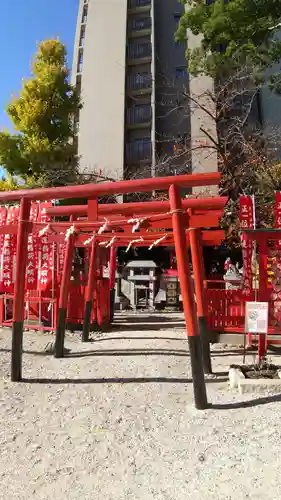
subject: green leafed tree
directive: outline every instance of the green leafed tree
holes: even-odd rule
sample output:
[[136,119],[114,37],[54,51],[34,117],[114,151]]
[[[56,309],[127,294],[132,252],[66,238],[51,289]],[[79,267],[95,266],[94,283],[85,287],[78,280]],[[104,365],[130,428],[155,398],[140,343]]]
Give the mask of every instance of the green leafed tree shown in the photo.
[[19,96],[14,97],[6,109],[12,121],[16,133],[12,134],[6,131],[0,133],[0,163],[9,173],[18,175],[24,178],[31,177],[36,184],[36,178],[44,185],[61,185],[72,182],[76,177],[78,162],[75,141],[75,120],[81,107],[81,101],[75,89],[69,82],[69,71],[66,64],[66,48],[59,40],[48,40],[40,43],[32,65],[32,75],[30,79],[24,80]]
[[[185,7],[185,13],[182,17],[176,37],[178,41],[184,41],[188,31],[200,36],[198,46],[191,49],[187,47],[187,56],[189,71],[194,75],[202,73],[215,77],[227,74],[231,71],[245,65],[252,70],[252,74],[258,79],[263,78],[266,69],[279,62],[281,58],[281,42],[279,34],[281,30],[281,0],[181,0]],[[281,89],[279,72],[271,77],[271,83],[277,91]]]
[[[185,7],[185,13],[180,22],[176,37],[177,41],[187,42],[186,58],[189,72],[195,77],[202,74],[213,78],[213,90],[206,93],[212,104],[211,109],[201,105],[201,96],[198,104],[206,113],[207,120],[211,115],[213,138],[202,121],[201,130],[217,151],[219,167],[222,173],[221,192],[229,197],[229,203],[224,215],[223,222],[229,242],[239,244],[238,228],[239,196],[243,194],[255,194],[258,224],[262,227],[269,227],[272,223],[271,217],[273,212],[274,190],[280,190],[280,162],[276,153],[280,148],[280,130],[267,131],[265,136],[258,112],[258,104],[260,91],[265,84],[269,84],[272,90],[281,93],[280,65],[281,61],[281,0],[181,0]],[[193,34],[192,45],[188,43],[189,34]],[[190,95],[191,102],[194,102],[194,96]]]

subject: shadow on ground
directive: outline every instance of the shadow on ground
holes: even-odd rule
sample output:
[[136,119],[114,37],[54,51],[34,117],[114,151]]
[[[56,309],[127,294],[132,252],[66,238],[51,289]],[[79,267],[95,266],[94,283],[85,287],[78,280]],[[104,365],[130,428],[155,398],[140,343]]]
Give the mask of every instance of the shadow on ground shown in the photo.
[[172,323],[181,324],[185,327],[185,323],[184,318],[175,319],[170,316],[158,315],[145,315],[140,314],[138,315],[133,315],[115,317],[113,324],[114,326],[114,322],[124,325],[127,323],[161,323]]
[[281,402],[281,394],[277,394],[279,395],[266,396],[246,401],[242,402],[229,403],[221,404],[220,403],[216,404],[210,404],[209,407],[210,409],[221,410],[229,410],[234,409],[249,408],[253,407],[260,406],[276,402]]
[[[174,377],[170,378],[166,377],[124,377],[108,378],[80,378],[82,379],[74,378],[76,379],[68,378],[34,378],[22,379],[22,382],[34,384],[102,384],[136,384],[157,383],[180,384],[192,384],[192,379],[184,377]],[[212,383],[210,384],[226,382],[229,379],[223,375],[220,378],[217,374],[218,378],[213,378],[205,380],[207,384]]]
[[[152,348],[144,349],[139,349],[133,348],[131,349],[110,349],[79,351],[75,352],[68,349],[65,358],[81,358],[85,357],[122,356],[160,356],[189,357],[189,351],[184,349],[150,349]],[[111,338],[106,338],[95,340],[98,342],[108,340],[108,341],[115,340],[146,340],[150,339],[161,340],[167,340],[167,338],[151,337],[121,337]],[[243,352],[240,350],[228,350],[226,351],[212,351],[211,357],[238,356],[242,356]],[[53,356],[49,352],[28,350],[23,350],[23,353],[36,356]],[[0,348],[0,352],[10,353],[12,349],[6,348]],[[179,340],[184,341],[184,339],[177,339],[171,338],[168,340]]]

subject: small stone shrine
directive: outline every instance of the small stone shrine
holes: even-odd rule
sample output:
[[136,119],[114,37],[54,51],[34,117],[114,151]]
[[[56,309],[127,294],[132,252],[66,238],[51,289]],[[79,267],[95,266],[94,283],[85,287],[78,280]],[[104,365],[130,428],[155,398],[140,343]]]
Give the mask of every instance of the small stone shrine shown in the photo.
[[139,307],[154,310],[155,289],[157,278],[156,274],[157,266],[153,261],[147,260],[136,260],[128,263],[126,268],[129,272],[128,278],[127,278],[130,283],[130,304],[133,309],[137,309]]

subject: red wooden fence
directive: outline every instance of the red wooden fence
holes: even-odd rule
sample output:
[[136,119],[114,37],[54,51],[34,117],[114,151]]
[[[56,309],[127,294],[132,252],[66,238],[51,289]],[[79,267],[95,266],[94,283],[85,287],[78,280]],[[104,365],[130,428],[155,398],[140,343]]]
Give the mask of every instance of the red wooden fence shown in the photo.
[[[209,328],[212,331],[224,333],[244,333],[245,325],[245,299],[242,298],[239,291],[233,290],[218,289],[212,288],[207,288],[206,291],[207,309],[208,313],[207,319]],[[274,303],[270,296],[270,289],[268,295],[267,299],[269,303],[269,335],[281,335],[281,325],[274,316]]]
[[235,290],[215,289],[210,288],[206,290],[208,309],[208,326],[211,331],[219,331],[240,332],[244,332],[245,312],[245,302],[242,302],[238,294]]

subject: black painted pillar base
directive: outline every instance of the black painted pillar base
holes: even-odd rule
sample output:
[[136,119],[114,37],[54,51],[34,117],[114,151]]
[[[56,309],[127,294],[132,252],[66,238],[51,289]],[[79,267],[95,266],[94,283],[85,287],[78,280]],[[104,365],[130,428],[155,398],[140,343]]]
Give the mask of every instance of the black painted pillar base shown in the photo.
[[204,373],[207,374],[211,374],[212,372],[211,357],[210,350],[209,331],[207,325],[206,318],[204,317],[198,317],[198,321],[201,341],[202,353],[203,365]]
[[23,333],[24,323],[22,322],[13,321],[12,328],[12,340],[11,363],[11,382],[17,382],[21,381],[22,377],[22,355]]
[[66,325],[66,321],[67,309],[61,308],[58,311],[58,319],[56,331],[55,350],[55,356],[56,358],[60,358],[64,357],[64,342]]
[[206,388],[204,376],[202,356],[202,352],[200,336],[189,336],[188,338],[190,354],[192,372],[193,386],[194,391],[195,407],[202,410],[208,407]]
[[110,322],[111,324],[114,320],[115,301],[115,289],[111,289],[110,292]]
[[89,340],[90,327],[91,323],[91,318],[93,302],[92,300],[85,302],[84,318],[83,327],[82,338],[82,342],[88,342]]

